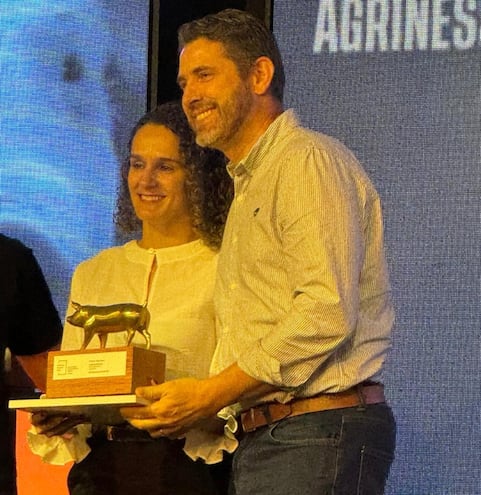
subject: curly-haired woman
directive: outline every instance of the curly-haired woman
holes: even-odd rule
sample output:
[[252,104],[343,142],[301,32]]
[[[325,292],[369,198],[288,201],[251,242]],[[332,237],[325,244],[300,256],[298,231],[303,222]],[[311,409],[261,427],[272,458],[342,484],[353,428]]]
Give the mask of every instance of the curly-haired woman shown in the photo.
[[[122,175],[115,218],[120,231],[130,234],[139,233],[138,239],[105,250],[78,266],[72,280],[69,311],[74,303],[99,306],[127,302],[146,304],[150,314],[151,349],[166,353],[166,379],[182,376],[206,377],[216,341],[214,312],[212,298],[216,267],[216,252],[220,246],[224,224],[232,196],[231,181],[226,172],[224,156],[218,152],[198,147],[179,103],[171,102],[162,105],[143,116],[133,129],[128,160],[122,166]],[[74,465],[69,474],[68,483],[71,495],[124,494],[147,493],[151,494],[212,495],[222,492],[224,469],[213,470],[201,460],[193,461],[183,451],[184,441],[150,437],[146,432],[127,426],[117,435],[107,435],[104,428],[93,427],[93,436],[87,440],[91,451],[84,459]],[[83,332],[66,322],[61,349],[80,349]],[[108,346],[125,345],[125,336],[121,333],[109,334]],[[33,420],[45,434],[49,427],[41,424],[42,418],[34,416]],[[142,336],[135,336],[134,343],[143,344]]]

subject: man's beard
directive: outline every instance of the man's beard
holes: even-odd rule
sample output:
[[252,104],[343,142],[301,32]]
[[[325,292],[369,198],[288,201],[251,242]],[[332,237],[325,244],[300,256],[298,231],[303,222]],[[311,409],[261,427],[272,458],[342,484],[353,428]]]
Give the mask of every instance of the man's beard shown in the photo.
[[250,110],[252,101],[252,96],[246,84],[240,83],[237,89],[232,94],[222,107],[216,105],[216,111],[218,114],[218,124],[211,128],[204,131],[196,131],[196,143],[200,146],[214,148],[224,151],[225,146],[232,142]]

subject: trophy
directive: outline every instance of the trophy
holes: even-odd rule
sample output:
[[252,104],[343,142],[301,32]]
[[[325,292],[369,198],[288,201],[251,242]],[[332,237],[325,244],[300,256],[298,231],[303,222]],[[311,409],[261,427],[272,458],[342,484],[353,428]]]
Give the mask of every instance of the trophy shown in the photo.
[[[84,414],[93,420],[93,416],[105,416],[107,406],[119,407],[125,405],[143,404],[143,400],[135,396],[135,387],[164,382],[166,354],[150,350],[151,337],[148,331],[150,316],[147,306],[131,303],[124,303],[106,306],[95,306],[83,305],[73,302],[74,312],[66,318],[70,324],[83,329],[84,337],[80,350],[68,350],[52,351],[48,353],[47,380],[45,397],[38,399],[14,400],[9,401],[9,407],[24,409],[31,411],[51,408]],[[126,345],[121,347],[106,347],[108,335],[116,332],[126,332]],[[145,347],[130,345],[137,332],[145,338]],[[94,336],[98,336],[100,348],[86,349]]]

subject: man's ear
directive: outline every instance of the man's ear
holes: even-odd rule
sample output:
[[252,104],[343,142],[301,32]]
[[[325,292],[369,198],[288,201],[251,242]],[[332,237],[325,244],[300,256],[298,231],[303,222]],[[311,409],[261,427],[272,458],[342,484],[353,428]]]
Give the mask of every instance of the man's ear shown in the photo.
[[262,56],[257,59],[254,64],[251,70],[251,78],[253,90],[255,94],[260,95],[266,94],[269,90],[274,74],[275,69],[272,60],[266,56]]

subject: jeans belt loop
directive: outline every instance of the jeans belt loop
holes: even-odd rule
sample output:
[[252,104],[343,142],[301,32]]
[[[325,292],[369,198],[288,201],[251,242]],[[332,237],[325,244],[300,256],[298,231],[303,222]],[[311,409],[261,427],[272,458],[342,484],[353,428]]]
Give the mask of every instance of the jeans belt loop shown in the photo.
[[356,390],[359,400],[360,403],[358,407],[359,410],[365,410],[366,408],[366,400],[363,393],[363,389],[364,385],[361,383],[360,383],[356,385]]
[[261,405],[262,414],[263,414],[267,424],[271,424],[272,422],[272,417],[270,413],[269,404],[265,404]]

